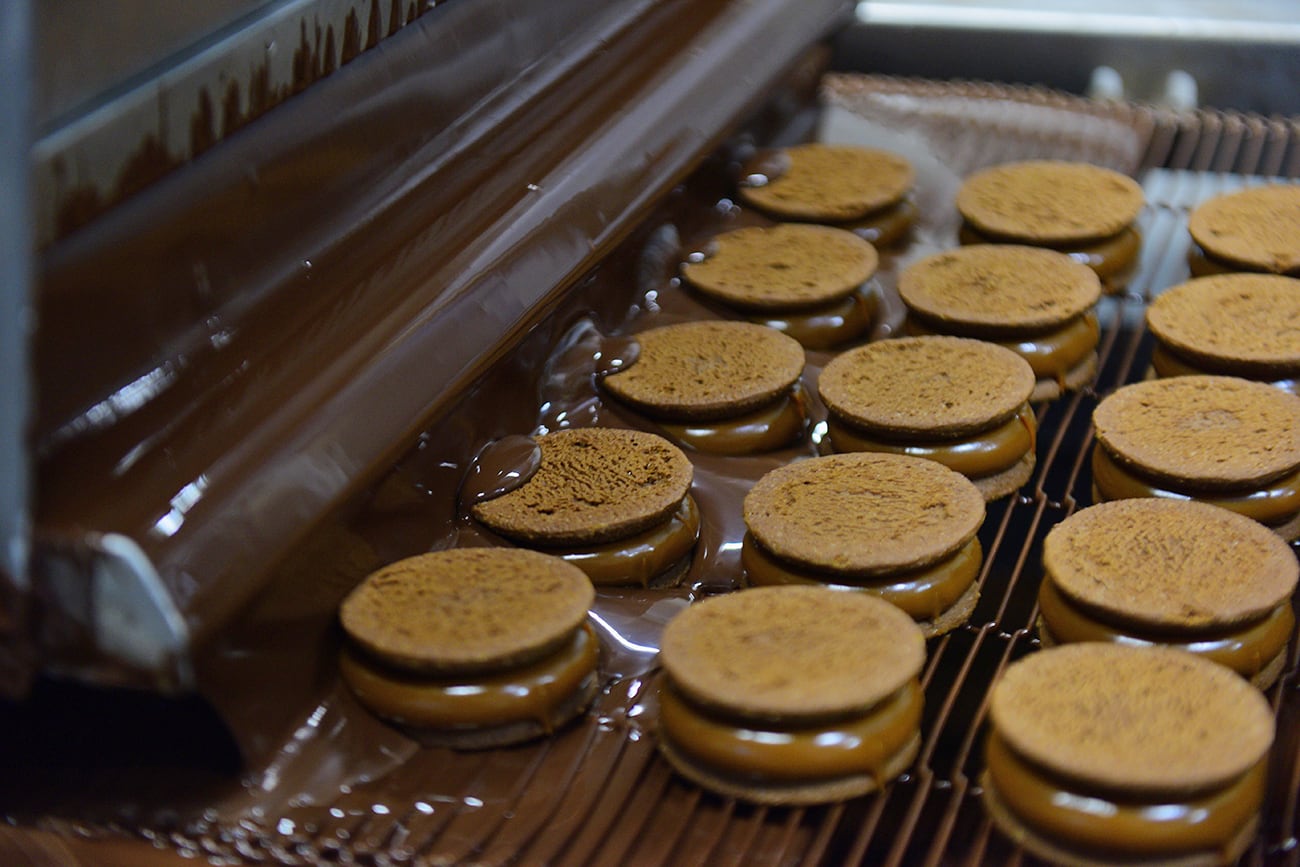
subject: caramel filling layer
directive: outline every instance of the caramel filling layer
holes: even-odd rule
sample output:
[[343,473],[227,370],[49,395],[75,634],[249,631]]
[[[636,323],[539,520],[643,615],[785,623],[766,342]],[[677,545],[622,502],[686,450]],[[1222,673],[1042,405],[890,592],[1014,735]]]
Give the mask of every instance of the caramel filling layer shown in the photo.
[[[1258,269],[1220,259],[1208,253],[1198,245],[1192,244],[1189,249],[1187,257],[1191,276],[1196,277],[1233,273],[1280,273],[1264,269]],[[1286,276],[1300,276],[1300,269],[1293,269],[1289,271],[1281,272]]]
[[[1136,264],[1141,244],[1141,234],[1131,225],[1114,236],[1090,242],[1052,245],[1038,244],[1032,245],[1048,247],[1063,253],[1092,269],[1100,278],[1113,286],[1130,272]],[[959,241],[964,245],[994,243],[1030,243],[1023,241],[1012,241],[987,235],[964,222],[959,231]]]
[[915,680],[861,716],[822,725],[781,727],[771,723],[737,722],[713,716],[682,698],[668,682],[660,689],[660,731],[681,753],[702,766],[733,777],[784,782],[817,781],[867,772],[881,784],[889,761],[900,752],[919,731],[924,696]]
[[[1054,379],[1060,381],[1074,368],[1084,361],[1096,349],[1100,333],[1099,324],[1095,314],[1090,311],[1061,328],[1040,335],[1026,336],[1009,339],[991,339],[987,341],[1015,352],[1027,361],[1038,379]],[[914,315],[909,317],[907,324],[908,334],[925,335],[947,333],[935,329]]]
[[742,543],[741,561],[747,580],[754,586],[775,586],[793,584],[813,584],[827,586],[833,589],[863,591],[877,595],[901,609],[917,620],[932,619],[948,609],[967,591],[978,575],[982,561],[982,550],[978,538],[974,538],[951,556],[931,565],[888,575],[861,578],[845,575],[829,575],[786,564],[773,557],[747,532]]
[[599,642],[589,626],[584,624],[562,650],[534,663],[492,675],[439,678],[406,673],[373,661],[345,643],[340,655],[340,673],[361,703],[377,715],[399,723],[438,729],[471,729],[532,720],[546,726],[556,710],[579,690],[584,680],[596,671]]
[[919,217],[919,208],[911,199],[905,198],[896,204],[858,219],[835,224],[840,228],[852,231],[877,247],[888,246],[903,238]]
[[867,451],[909,455],[934,460],[970,478],[979,478],[999,473],[1013,466],[1035,447],[1036,421],[1031,407],[1027,403],[1008,421],[988,431],[960,439],[922,441],[906,443],[877,439],[856,431],[833,418],[828,419],[828,434],[835,449],[841,452]]
[[1286,523],[1300,513],[1300,472],[1290,474],[1257,490],[1240,493],[1209,491],[1177,490],[1171,487],[1162,487],[1162,483],[1147,480],[1118,465],[1098,442],[1094,447],[1092,462],[1093,483],[1102,500],[1151,497],[1174,499],[1193,499],[1231,510],[1267,525],[1278,526]]
[[807,349],[828,349],[855,339],[866,333],[871,326],[879,302],[873,280],[862,288],[841,299],[820,306],[798,310],[753,312],[749,314],[750,320],[782,332],[795,339]]
[[1084,610],[1059,591],[1050,580],[1043,580],[1038,599],[1043,623],[1058,643],[1100,641],[1138,645],[1158,645],[1169,646],[1205,657],[1233,669],[1247,678],[1257,674],[1285,648],[1296,619],[1289,604],[1284,602],[1263,618],[1234,628],[1210,630],[1198,635],[1189,631],[1160,633],[1109,622],[1098,615]]
[[698,539],[700,531],[700,515],[694,499],[689,494],[676,511],[667,521],[627,538],[588,548],[547,548],[546,552],[559,556],[582,569],[595,584],[600,586],[649,585],[652,579],[690,554]]
[[[1151,365],[1157,376],[1164,378],[1168,377],[1192,375],[1245,375],[1235,370],[1230,370],[1227,366],[1219,370],[1206,369],[1197,366],[1157,340],[1152,348]],[[1285,378],[1272,380],[1251,376],[1244,377],[1262,381],[1295,395],[1300,395],[1300,378]]]
[[673,423],[660,421],[660,426],[670,437],[690,447],[703,452],[736,455],[760,453],[781,448],[802,437],[807,427],[806,400],[802,388],[797,386],[770,404],[737,417],[714,421]]
[[1083,791],[1080,787],[1049,779],[1015,754],[996,733],[988,738],[986,753],[989,782],[1003,804],[1030,829],[1047,838],[1118,856],[1151,856],[1206,850],[1225,851],[1261,806],[1265,792],[1266,768],[1263,759],[1239,778],[1219,790],[1198,797],[1139,800]]

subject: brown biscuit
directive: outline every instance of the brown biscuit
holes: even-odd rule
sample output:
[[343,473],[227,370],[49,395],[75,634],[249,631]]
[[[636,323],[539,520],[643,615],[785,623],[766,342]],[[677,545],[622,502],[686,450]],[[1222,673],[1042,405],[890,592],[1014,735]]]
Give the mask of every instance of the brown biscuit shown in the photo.
[[1132,624],[1157,628],[1210,629],[1243,623],[1264,616],[1289,599],[1297,583],[1300,568],[1288,545],[1275,533],[1255,521],[1225,509],[1197,502],[1148,498],[1119,500],[1092,506],[1068,517],[1049,532],[1042,547],[1045,573],[1061,593],[1082,605]]
[[409,671],[433,674],[465,674],[523,664],[546,655],[566,640],[584,621],[595,594],[590,581],[580,569],[558,558],[523,549],[471,548],[439,551],[401,560],[371,574],[346,597],[340,609],[341,624],[351,640],[379,659]]
[[1008,421],[1029,400],[1037,379],[1027,362],[1014,352],[984,341],[952,337],[930,336],[879,341],[842,353],[826,365],[819,379],[819,394],[833,414],[861,428],[886,434],[946,437],[978,432]]
[[1248,270],[1286,274],[1300,269],[1300,185],[1286,184],[1256,187],[1212,198],[1194,209],[1189,217],[1188,228],[1193,239],[1208,255]]
[[791,310],[822,305],[848,296],[875,273],[879,261],[877,252],[869,243],[848,231],[824,226],[793,224],[783,224],[771,227],[747,227],[718,235],[712,242],[713,252],[698,262],[686,262],[681,270],[685,279],[700,292],[726,304],[745,310]]
[[1037,652],[1010,666],[991,692],[990,715],[995,730],[1017,754],[1058,776],[1115,791],[1167,794],[1193,792],[1230,781],[1254,766],[1268,751],[1274,735],[1274,715],[1261,693],[1227,668],[1182,651],[1159,647],[1139,648],[1107,643],[1076,643]]
[[638,359],[620,372],[605,377],[601,384],[617,398],[655,417],[709,420],[736,415],[772,402],[799,380],[805,359],[803,347],[794,339],[766,326],[734,321],[705,321],[664,326],[635,335],[640,348]]
[[1274,275],[1238,273],[1203,277],[1170,288],[1157,297],[1147,310],[1147,326],[1158,340],[1199,365],[1226,373],[1241,369],[1280,376],[1300,370],[1300,280]]
[[744,499],[744,520],[756,540],[777,558],[815,570],[863,577],[927,565],[950,555],[973,538],[985,516],[984,498],[967,478],[933,461],[894,454],[864,452],[832,455],[795,462],[765,474]]
[[1264,384],[1231,377],[1186,376],[1135,383],[1119,389],[1099,403],[1092,416],[1097,440],[1117,462],[1153,476],[1208,489],[1224,489],[1267,483],[1295,470],[1300,463],[1300,398]]
[[899,202],[913,186],[916,172],[905,158],[887,151],[850,146],[809,143],[786,148],[774,154],[764,154],[757,169],[742,181],[739,190],[741,200],[779,218],[799,220],[840,222],[857,219]]
[[538,438],[542,461],[534,477],[513,491],[473,506],[472,515],[493,530],[515,540],[542,547],[601,543],[625,537],[667,520],[678,509],[692,484],[693,467],[681,450],[660,436],[632,430],[589,428],[556,431]]
[[1115,235],[1134,222],[1144,203],[1144,194],[1140,186],[1130,178],[1112,170],[1084,163],[1053,161],[1030,161],[996,166],[976,173],[967,178],[958,192],[956,205],[963,218],[980,231],[992,237],[1047,245],[1100,239]]
[[914,263],[900,274],[898,292],[909,309],[953,332],[977,336],[1033,332],[1064,325],[1092,308],[1101,296],[1101,283],[1093,271],[1062,253],[1025,245],[972,245],[938,253]]

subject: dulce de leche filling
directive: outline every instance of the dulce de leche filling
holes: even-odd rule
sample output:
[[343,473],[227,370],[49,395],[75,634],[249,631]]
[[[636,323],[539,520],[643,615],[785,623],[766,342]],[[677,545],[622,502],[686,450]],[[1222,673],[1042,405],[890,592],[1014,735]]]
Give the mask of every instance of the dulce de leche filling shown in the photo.
[[1058,643],[1097,641],[1142,645],[1160,645],[1172,647],[1203,656],[1228,667],[1249,678],[1262,670],[1286,647],[1296,619],[1289,604],[1284,602],[1260,619],[1230,628],[1204,630],[1198,635],[1189,631],[1159,633],[1109,621],[1102,616],[1083,609],[1059,591],[1050,580],[1043,580],[1038,599],[1042,620],[1052,638]]
[[1057,780],[1022,759],[995,733],[988,738],[986,753],[989,785],[1006,808],[1031,830],[1048,839],[1116,857],[1143,857],[1211,850],[1224,853],[1260,808],[1265,794],[1266,769],[1264,760],[1221,789],[1190,797],[1179,795],[1141,799],[1087,791],[1081,785]]
[[562,649],[538,661],[497,673],[454,677],[437,677],[403,671],[376,661],[345,644],[340,655],[340,673],[360,702],[378,716],[400,723],[435,729],[472,729],[533,720],[547,727],[556,710],[580,690],[584,680],[595,672],[598,659],[598,641],[590,627],[584,623]]
[[770,327],[793,338],[807,349],[829,349],[860,337],[870,329],[879,303],[876,284],[873,280],[841,299],[816,307],[785,311],[750,312],[749,320]]
[[683,698],[667,681],[660,691],[660,734],[695,763],[727,776],[776,782],[818,781],[866,773],[883,785],[887,765],[918,734],[924,698],[915,679],[862,715],[823,724],[784,726],[774,723],[735,720],[716,715]]
[[[1273,271],[1236,263],[1213,256],[1197,244],[1192,244],[1188,250],[1187,259],[1192,277],[1198,277],[1232,273],[1279,273]],[[1300,268],[1282,272],[1285,276],[1300,277]]]
[[[1100,327],[1095,313],[1089,311],[1060,328],[1037,335],[1027,335],[1010,339],[991,339],[987,341],[1015,352],[1027,361],[1038,379],[1053,379],[1061,382],[1068,373],[1088,358],[1096,349],[1100,333]],[[934,328],[915,314],[908,316],[906,330],[910,335],[928,335],[948,333]]]
[[669,569],[691,553],[698,539],[700,530],[700,514],[693,497],[687,495],[677,510],[667,521],[624,539],[585,548],[548,548],[546,552],[559,556],[582,569],[595,585],[601,586],[649,585],[653,578]]
[[970,478],[980,478],[1002,472],[1014,465],[1035,448],[1036,422],[1032,408],[1025,403],[1012,419],[989,430],[967,437],[945,440],[902,442],[879,439],[854,430],[833,417],[827,420],[828,434],[832,445],[839,452],[862,451],[902,454],[934,460]]
[[982,561],[982,549],[977,538],[973,538],[952,555],[934,564],[887,575],[859,578],[848,575],[833,575],[806,570],[779,560],[764,549],[748,532],[742,543],[741,561],[747,581],[753,586],[774,586],[794,584],[817,584],[840,590],[852,590],[872,593],[895,605],[917,620],[929,620],[947,610],[967,591],[978,575]]
[[837,223],[838,227],[854,232],[877,247],[888,246],[902,239],[919,217],[919,207],[909,198],[905,198],[896,204],[854,220]]
[[1227,369],[1213,370],[1197,366],[1157,340],[1152,348],[1151,365],[1157,376],[1162,378],[1191,375],[1235,375],[1267,383],[1287,392],[1300,396],[1300,378],[1288,378],[1272,379],[1250,375]]
[[708,453],[737,455],[758,453],[779,449],[802,437],[807,425],[806,398],[802,388],[798,384],[768,405],[736,417],[721,420],[682,422],[658,422],[661,428],[672,438],[694,449]]
[[[1131,226],[1112,236],[1089,242],[1054,245],[1044,245],[1067,255],[1092,269],[1102,281],[1113,287],[1124,282],[1136,265],[1141,243],[1141,234]],[[987,235],[964,222],[959,231],[959,240],[963,245],[997,243],[1005,243],[1004,239]],[[1022,240],[1015,243],[1027,243]]]
[[1172,499],[1193,499],[1231,510],[1267,525],[1275,527],[1286,523],[1300,513],[1300,472],[1293,473],[1255,490],[1237,493],[1231,492],[1182,490],[1166,487],[1166,483],[1148,480],[1121,466],[1113,459],[1101,444],[1094,445],[1092,460],[1093,483],[1101,499],[1106,501],[1130,498],[1154,497]]

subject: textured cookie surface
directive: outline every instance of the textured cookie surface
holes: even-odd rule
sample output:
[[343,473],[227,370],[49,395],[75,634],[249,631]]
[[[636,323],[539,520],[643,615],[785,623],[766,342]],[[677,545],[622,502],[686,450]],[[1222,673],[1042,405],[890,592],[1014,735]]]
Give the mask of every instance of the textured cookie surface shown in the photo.
[[1183,651],[1157,647],[1140,648],[1108,643],[1077,643],[1036,652],[1009,667],[991,693],[990,713],[993,724],[1012,749],[1054,773],[1090,784],[1139,792],[1179,793],[1223,783],[1245,772],[1267,752],[1274,734],[1273,712],[1260,692],[1227,668]]
[[1264,384],[1231,377],[1186,376],[1138,383],[1122,387],[1102,401],[1094,411],[1093,422],[1098,440],[1118,461],[1163,478],[1221,488],[1268,482],[1300,467],[1300,398]]
[[746,716],[781,719],[818,718],[864,710],[890,695],[918,675],[925,661],[924,637],[911,618],[896,607],[868,594],[841,592],[814,587],[771,587],[744,590],[695,603],[668,623],[661,642],[661,662],[678,689],[695,701]]
[[1256,270],[1286,273],[1300,268],[1300,185],[1273,185],[1248,189],[1210,199],[1195,209],[1189,217],[1189,230],[1196,243],[1213,256]]
[[701,261],[683,264],[683,277],[702,293],[734,306],[751,309],[794,309],[827,303],[847,296],[874,274],[878,265],[878,254],[868,242],[845,230],[815,225],[784,224],[771,227],[748,227],[721,234],[712,240],[712,253]]
[[843,353],[826,365],[819,379],[820,396],[834,414],[858,426],[888,433],[934,435],[958,435],[983,430],[1010,419],[1029,398],[1037,381],[1030,365],[1016,353],[991,343],[964,338],[929,336],[875,342]]
[[1101,296],[1101,281],[1091,269],[1059,252],[1017,245],[972,245],[935,254],[911,265],[899,277],[898,292],[908,307],[928,318],[949,324],[999,329],[1036,330],[1063,325],[1093,307]]
[[804,350],[797,340],[765,326],[740,322],[706,321],[664,326],[635,335],[641,350],[637,361],[622,371],[604,378],[603,386],[620,399],[649,413],[685,418],[717,418],[740,413],[773,400],[797,381],[804,367]]
[[970,224],[988,235],[1043,244],[1093,240],[1113,236],[1135,221],[1144,203],[1144,195],[1140,186],[1130,178],[1112,170],[1084,163],[1053,161],[1030,161],[1000,165],[980,171],[968,177],[959,190],[956,203],[960,213]]
[[1147,311],[1147,323],[1153,334],[1164,343],[1194,358],[1223,362],[1266,365],[1288,370],[1300,368],[1300,280],[1276,275],[1239,273],[1210,276],[1192,280],[1169,289],[1156,298]]
[[1058,589],[1069,598],[1132,623],[1152,626],[1199,628],[1240,623],[1265,615],[1289,598],[1295,587],[1300,567],[1288,546],[1277,534],[1250,518],[1200,502],[1145,498],[1107,502],[1079,511],[1050,530],[1043,547],[1044,570]]
[[936,462],[900,455],[864,452],[833,455],[795,462],[765,474],[744,498],[744,522],[757,541],[776,557],[814,569],[847,574],[869,575],[929,564],[954,552],[975,535],[985,515],[983,495],[968,479]]
[[624,537],[664,521],[676,510],[691,487],[693,467],[682,451],[662,437],[639,431],[591,428],[556,431],[538,438],[541,454],[540,468],[527,483],[499,497],[480,503],[473,508],[473,516],[502,535],[539,546],[596,543]]
[[595,594],[590,581],[580,569],[556,557],[522,549],[470,548],[439,551],[398,561],[371,574],[344,600],[339,613],[343,628],[355,642],[378,657],[406,669],[436,673],[461,673],[520,663],[536,657],[568,638],[584,621]]
[[794,146],[764,157],[763,162],[780,170],[759,172],[767,183],[742,183],[739,192],[741,200],[777,216],[794,219],[839,221],[856,219],[898,202],[912,186],[915,176],[912,166],[905,158],[887,151],[849,146],[812,143]]

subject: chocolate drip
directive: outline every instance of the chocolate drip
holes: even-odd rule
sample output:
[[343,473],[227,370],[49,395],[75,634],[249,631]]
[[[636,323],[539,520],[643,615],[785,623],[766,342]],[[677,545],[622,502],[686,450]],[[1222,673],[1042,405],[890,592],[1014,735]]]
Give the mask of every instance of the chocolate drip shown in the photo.
[[493,442],[482,449],[471,464],[460,487],[458,497],[459,511],[465,515],[475,504],[501,496],[522,486],[536,473],[541,463],[541,448],[531,436],[509,435]]

